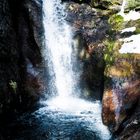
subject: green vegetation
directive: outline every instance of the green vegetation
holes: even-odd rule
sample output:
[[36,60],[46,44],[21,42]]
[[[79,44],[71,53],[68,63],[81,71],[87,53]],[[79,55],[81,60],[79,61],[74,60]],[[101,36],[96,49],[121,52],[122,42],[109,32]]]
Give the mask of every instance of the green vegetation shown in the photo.
[[120,15],[115,14],[113,15],[109,18],[108,22],[112,27],[113,30],[118,31],[122,29],[123,27],[124,20],[122,16]]
[[15,94],[17,90],[17,82],[11,80],[9,83],[10,86],[13,90]]
[[111,40],[106,40],[102,43],[106,46],[104,54],[104,59],[106,63],[107,68],[108,67],[113,64],[115,59],[114,55],[114,51],[115,41],[110,39]]
[[140,0],[127,0],[128,4],[127,9],[130,10],[137,9],[135,8],[140,8]]

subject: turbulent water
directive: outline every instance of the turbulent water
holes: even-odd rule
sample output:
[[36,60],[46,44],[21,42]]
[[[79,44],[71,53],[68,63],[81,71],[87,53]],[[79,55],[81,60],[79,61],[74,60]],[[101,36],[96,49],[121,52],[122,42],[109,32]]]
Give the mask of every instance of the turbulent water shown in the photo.
[[80,86],[78,86],[80,74],[80,70],[76,68],[79,64],[75,56],[72,45],[72,34],[70,26],[68,26],[65,20],[66,14],[64,11],[64,6],[62,5],[60,0],[43,0],[43,5],[44,17],[43,21],[45,32],[45,49],[43,50],[43,54],[45,59],[48,70],[47,78],[49,79],[48,87],[49,87],[48,91],[50,91],[46,93],[53,97],[45,101],[41,101],[41,105],[39,109],[32,113],[24,115],[12,124],[6,126],[6,129],[10,131],[4,133],[5,137],[10,140],[107,140],[112,139],[107,127],[102,124],[101,113],[101,105],[100,101],[89,102],[82,99],[78,98],[78,94],[81,94]]

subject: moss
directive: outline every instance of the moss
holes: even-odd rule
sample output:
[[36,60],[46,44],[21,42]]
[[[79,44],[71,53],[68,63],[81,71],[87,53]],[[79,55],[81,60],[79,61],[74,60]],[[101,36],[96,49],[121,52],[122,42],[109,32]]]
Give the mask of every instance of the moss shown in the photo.
[[17,87],[17,82],[11,80],[9,83],[10,86],[13,90],[16,95]]
[[138,7],[140,7],[140,0],[127,0],[127,8],[125,9],[132,10],[133,10],[137,8]]
[[[137,75],[139,78],[140,74],[139,69],[140,69],[140,65],[139,63],[140,59],[140,55],[138,54],[121,54],[116,51],[115,51],[113,55],[114,55],[115,59],[114,63],[111,65],[107,65],[106,69],[105,70],[105,76],[111,77],[126,78],[126,77],[128,78],[134,76],[132,75]],[[117,48],[116,49],[117,51]]]
[[91,0],[90,4],[92,7],[96,7],[100,8],[104,10],[106,9],[110,9],[112,6],[116,5],[120,5],[120,2],[117,0],[100,0],[102,1],[96,0]]
[[124,22],[124,18],[120,15],[115,14],[113,15],[109,18],[108,22],[111,26],[113,30],[117,31],[121,30],[124,26],[123,24]]
[[140,32],[140,19],[134,21],[132,20],[126,23],[126,28],[132,27],[136,27],[136,31],[135,29],[134,34],[139,34]]
[[134,34],[140,34],[140,28],[138,27],[136,27],[136,31],[135,29]]
[[116,44],[115,40],[111,39],[107,39],[109,40],[106,40],[102,43],[106,46],[104,54],[104,58],[106,65],[106,67],[108,67],[112,65],[113,65],[113,64],[115,60],[115,54],[116,56],[115,52],[116,48]]
[[109,39],[105,41],[104,40],[104,44],[106,47],[104,54],[104,59],[106,63],[105,74],[105,75],[111,77],[109,76],[113,77],[111,76],[118,77],[130,77],[134,72],[134,68],[133,70],[132,64],[133,62],[132,61],[134,60],[135,54],[120,54],[119,51],[121,44],[120,42],[115,40],[115,39],[113,40]]

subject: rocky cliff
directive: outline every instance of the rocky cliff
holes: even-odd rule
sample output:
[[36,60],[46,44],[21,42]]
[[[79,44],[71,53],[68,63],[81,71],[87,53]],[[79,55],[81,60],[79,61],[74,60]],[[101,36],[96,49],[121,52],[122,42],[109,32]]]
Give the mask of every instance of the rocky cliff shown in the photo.
[[[1,0],[0,3],[0,75],[1,79],[0,86],[0,112],[6,112],[11,109],[15,111],[28,106],[29,107],[34,101],[38,99],[39,93],[37,92],[40,87],[39,81],[35,74],[32,74],[30,69],[37,69],[41,63],[42,58],[41,57],[42,35],[43,31],[42,22],[42,5],[41,1],[30,1],[24,0],[20,1],[14,0],[13,1],[7,0]],[[26,106],[25,104],[26,101]]]

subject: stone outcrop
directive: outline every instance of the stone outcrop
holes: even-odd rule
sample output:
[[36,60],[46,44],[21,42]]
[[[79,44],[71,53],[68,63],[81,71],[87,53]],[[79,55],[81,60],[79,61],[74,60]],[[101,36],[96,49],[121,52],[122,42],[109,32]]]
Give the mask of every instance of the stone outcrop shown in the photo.
[[[108,32],[109,36],[108,41],[104,44],[107,46],[107,50],[104,59],[105,57],[106,64],[105,73],[105,83],[103,101],[102,115],[104,124],[108,126],[112,132],[117,134],[119,140],[120,139],[139,139],[140,137],[138,133],[139,131],[139,119],[138,115],[140,112],[138,108],[140,107],[139,104],[140,90],[139,85],[140,87],[140,72],[139,74],[140,66],[139,64],[140,60],[140,55],[136,53],[120,53],[120,49],[123,43],[122,40],[127,37],[131,37],[133,35],[138,35],[139,33],[139,19],[134,21],[133,20],[127,21],[123,21],[123,17],[119,15],[115,14],[110,16],[108,21],[111,26],[111,31]],[[135,31],[127,31],[123,30],[124,28],[135,27]],[[133,42],[133,40],[130,41]],[[133,45],[132,48],[134,47]],[[133,135],[131,134],[134,133]]]
[[122,122],[132,113],[133,115],[133,110],[136,106],[137,108],[137,103],[139,102],[140,92],[139,86],[140,86],[139,76],[140,76],[136,71],[140,69],[140,68],[138,65],[138,64],[140,61],[140,56],[138,56],[134,55],[134,58],[129,56],[131,58],[123,58],[123,56],[117,59],[113,66],[110,66],[106,72],[106,76],[108,81],[106,81],[104,93],[103,102],[103,119],[105,124],[109,126],[112,131],[117,131]]
[[[122,17],[116,13],[120,11],[122,6],[123,0],[116,1],[116,0],[111,1],[107,0],[98,0],[100,1],[91,0],[88,4],[93,7],[90,13],[86,11],[90,11],[91,7],[85,6],[86,4],[81,5],[73,3],[69,4],[68,9],[70,13],[68,20],[73,25],[74,29],[82,34],[81,36],[85,39],[85,48],[89,48],[92,52],[93,55],[86,54],[87,50],[84,53],[83,49],[80,57],[88,61],[87,66],[84,62],[85,67],[84,72],[84,80],[90,85],[90,89],[94,88],[99,89],[96,86],[96,81],[101,81],[98,79],[96,79],[104,70],[103,66],[100,72],[98,71],[99,69],[98,65],[103,59],[106,66],[105,70],[104,75],[104,85],[103,106],[102,115],[104,124],[107,125],[112,132],[117,134],[118,139],[139,139],[139,113],[139,100],[140,92],[139,88],[140,84],[139,79],[140,79],[139,66],[140,58],[139,54],[121,54],[118,52],[122,44],[119,39],[122,38],[128,37],[135,34],[139,34],[139,20],[133,21],[124,22]],[[133,2],[128,0],[125,6],[124,12],[128,12],[131,10],[139,11],[139,1],[135,1]],[[137,29],[133,32],[121,32],[121,30],[133,26]],[[99,27],[106,28],[106,30],[101,31]],[[98,45],[104,47],[100,51]],[[98,58],[99,54],[104,54],[104,56]],[[102,18],[101,23],[98,19]],[[110,24],[110,30],[107,24]],[[98,30],[101,35],[97,34]],[[96,50],[95,52],[97,56],[94,54],[94,50]],[[93,90],[95,94],[97,90]],[[95,59],[98,59],[95,63]],[[86,2],[83,0],[82,3]],[[98,36],[99,38],[100,41],[98,41]],[[96,21],[99,21],[98,24],[97,23]],[[101,26],[104,24],[106,26]],[[97,32],[94,31],[97,29]],[[96,10],[93,8],[97,8]],[[79,15],[76,13],[80,13]]]
[[94,98],[92,99],[100,99],[102,98],[103,90],[104,69],[105,65],[104,60],[104,53],[103,55],[104,50],[104,46],[101,42],[105,39],[106,33],[109,27],[108,28],[107,18],[96,11],[96,9],[90,7],[89,5],[85,4],[80,5],[80,4],[69,2],[70,3],[66,3],[66,10],[68,13],[67,19],[68,23],[72,26],[72,30],[74,34],[74,43],[78,50],[78,59],[80,63],[81,69],[83,69],[81,76],[81,85],[83,94],[82,96],[87,98],[92,97]]
[[[29,62],[33,68],[37,68],[41,62],[41,55],[42,33],[43,28],[42,25],[42,5],[41,1],[29,1],[23,0],[19,1],[15,0],[12,1],[8,0],[1,0],[0,3],[0,75],[1,79],[0,86],[0,113],[10,110],[14,110],[16,113],[16,110],[22,110],[21,107],[25,108],[30,106],[34,101],[38,99],[38,92],[39,87],[36,89],[33,87],[35,80],[30,80],[38,77],[32,74],[28,71]],[[40,86],[40,83],[37,83],[38,79],[35,84],[36,85]],[[29,85],[29,80],[33,85]],[[28,87],[32,88],[32,93]]]
[[65,2],[66,1],[80,3],[80,4],[85,3],[89,5],[94,8],[97,8],[99,11],[99,9],[104,10],[113,10],[118,11],[120,8],[123,1],[124,0],[62,0]]
[[126,11],[127,12],[131,10],[134,10],[139,11],[140,9],[140,1],[138,0],[130,1],[132,0],[126,0],[125,12]]

